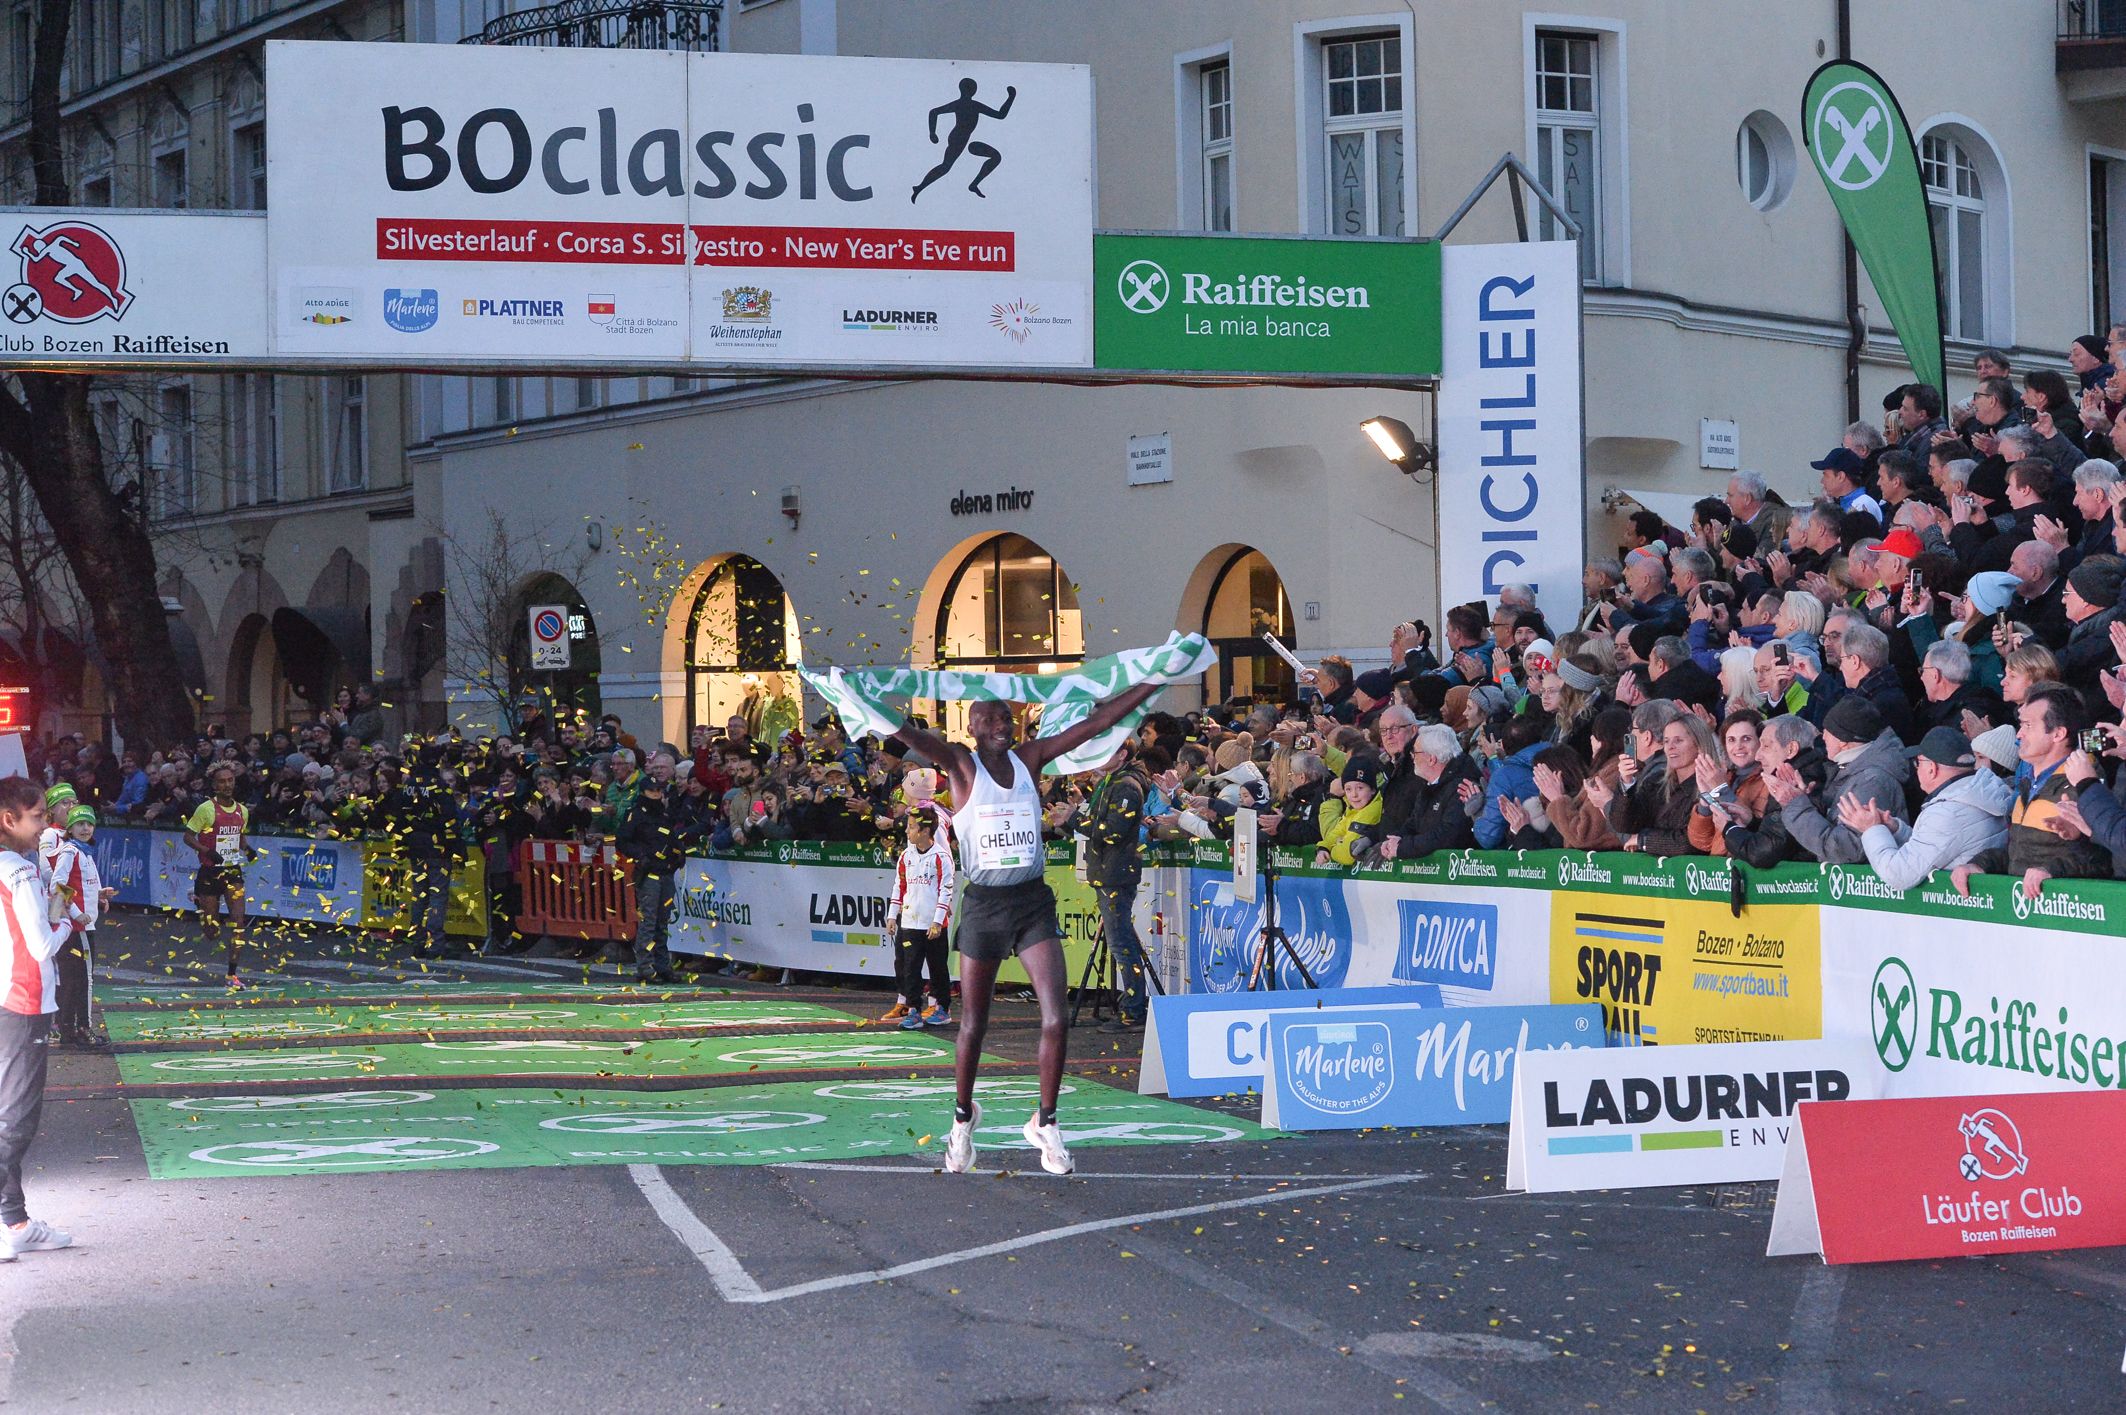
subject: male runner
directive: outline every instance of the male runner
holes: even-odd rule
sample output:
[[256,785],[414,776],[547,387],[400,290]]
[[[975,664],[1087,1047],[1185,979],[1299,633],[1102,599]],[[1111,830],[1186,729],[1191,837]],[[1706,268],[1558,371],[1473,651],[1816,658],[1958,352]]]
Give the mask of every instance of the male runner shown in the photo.
[[221,764],[210,772],[211,799],[200,804],[185,822],[185,842],[198,852],[199,862],[193,893],[207,941],[211,944],[221,933],[218,906],[225,901],[230,922],[226,950],[227,984],[231,989],[244,986],[238,971],[238,954],[245,918],[243,866],[254,853],[247,842],[248,809],[235,800],[235,767]]
[[1074,1165],[1055,1121],[1066,1046],[1066,976],[1055,897],[1046,882],[1039,777],[1045,765],[1102,733],[1161,690],[1158,684],[1142,684],[1100,704],[1085,719],[1055,735],[1018,744],[1010,706],[999,701],[976,701],[967,715],[973,750],[908,724],[899,733],[920,755],[948,773],[955,805],[954,828],[965,883],[957,941],[961,959],[961,1020],[956,1053],[956,1108],[944,1155],[946,1171],[963,1174],[972,1168],[976,1152],[973,1136],[982,1113],[973,1095],[998,967],[1015,952],[1031,978],[1040,1008],[1039,1107],[1022,1130],[1049,1174],[1071,1174]]
[[926,188],[952,168],[965,151],[983,160],[983,164],[968,187],[976,196],[986,196],[979,186],[1002,160],[1002,154],[988,143],[968,142],[983,116],[1006,121],[1016,96],[1016,86],[1007,86],[1005,102],[999,108],[990,108],[974,98],[978,85],[973,78],[963,78],[959,85],[960,97],[930,111],[928,117],[930,142],[938,143],[937,123],[940,116],[951,115],[953,122],[945,140],[945,151],[941,160],[912,190],[911,203],[915,202]]

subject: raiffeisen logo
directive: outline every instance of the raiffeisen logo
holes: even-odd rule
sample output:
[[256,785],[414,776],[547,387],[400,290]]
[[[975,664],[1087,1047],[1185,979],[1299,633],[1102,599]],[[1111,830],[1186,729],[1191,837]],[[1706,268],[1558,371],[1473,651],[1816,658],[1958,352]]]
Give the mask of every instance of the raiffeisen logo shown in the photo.
[[1700,867],[1693,863],[1687,863],[1685,870],[1685,883],[1689,894],[1694,898],[1709,892],[1726,893],[1732,889],[1732,873],[1730,869],[1708,870]]
[[1902,1071],[1914,1056],[2024,1074],[2072,1084],[2126,1090],[2126,1038],[2094,1035],[2075,1024],[2067,1005],[2045,1006],[2026,999],[1987,996],[1982,1009],[1956,989],[1921,986],[1903,960],[1889,957],[1877,970],[1871,986],[1872,1030],[1876,1048],[1887,1070]]
[[2032,918],[2063,919],[2083,922],[2108,923],[2105,907],[2100,903],[2057,894],[2044,895],[2032,900],[2021,888],[2011,890],[2011,900],[2014,913],[2018,921]]
[[1894,901],[1902,899],[1902,894],[1888,888],[1876,875],[1857,873],[1835,865],[1829,870],[1828,891],[1830,899],[1835,902],[1847,897],[1866,898]]

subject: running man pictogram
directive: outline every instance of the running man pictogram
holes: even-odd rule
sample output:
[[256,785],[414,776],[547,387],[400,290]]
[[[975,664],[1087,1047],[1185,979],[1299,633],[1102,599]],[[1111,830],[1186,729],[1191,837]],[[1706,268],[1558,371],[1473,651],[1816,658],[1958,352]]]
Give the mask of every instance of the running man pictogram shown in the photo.
[[1002,154],[988,143],[969,141],[980,120],[987,117],[1002,121],[1007,119],[1016,97],[1016,86],[1007,86],[1005,100],[1001,107],[991,108],[974,99],[978,86],[974,78],[964,78],[959,85],[959,98],[934,108],[928,115],[930,142],[938,143],[938,118],[950,114],[954,120],[945,141],[945,152],[939,163],[912,189],[911,200],[912,205],[931,184],[951,170],[965,151],[983,160],[983,164],[968,189],[978,196],[985,196],[980,185],[1002,161]]

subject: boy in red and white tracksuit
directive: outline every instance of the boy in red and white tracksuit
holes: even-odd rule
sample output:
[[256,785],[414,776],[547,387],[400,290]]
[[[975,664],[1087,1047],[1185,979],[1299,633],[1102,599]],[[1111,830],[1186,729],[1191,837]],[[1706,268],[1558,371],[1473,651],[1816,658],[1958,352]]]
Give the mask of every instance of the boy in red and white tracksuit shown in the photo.
[[[902,1004],[907,1008],[899,1023],[903,1029],[951,1025],[947,935],[956,886],[956,868],[950,848],[938,841],[936,812],[925,805],[909,812],[907,845],[896,863],[894,890],[887,916],[895,929],[896,971]],[[934,1002],[928,1008],[922,1006],[923,974],[927,963]]]
[[80,921],[79,911],[69,907],[55,925],[50,918],[50,891],[37,846],[47,821],[43,793],[25,777],[0,778],[0,1261],[11,1261],[22,1252],[66,1247],[72,1236],[28,1215],[20,1175],[40,1118],[56,986],[55,957]]
[[94,933],[115,890],[103,886],[93,850],[96,817],[93,808],[77,805],[67,812],[65,837],[49,865],[51,879],[49,915],[55,923],[71,917],[75,929],[56,957],[58,1013],[53,1032],[60,1045],[93,1045],[99,1040],[92,1028],[90,1012]]

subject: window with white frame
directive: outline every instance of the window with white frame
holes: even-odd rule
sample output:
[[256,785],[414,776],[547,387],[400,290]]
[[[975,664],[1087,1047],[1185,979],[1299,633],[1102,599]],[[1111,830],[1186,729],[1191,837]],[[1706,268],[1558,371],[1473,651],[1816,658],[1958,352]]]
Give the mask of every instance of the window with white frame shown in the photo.
[[1928,204],[1948,336],[1977,341],[1985,337],[1987,226],[1987,195],[1977,162],[1963,141],[1952,133],[1930,133],[1921,139],[1921,168]]
[[1320,45],[1324,106],[1323,127],[1328,233],[1339,236],[1405,236],[1404,76],[1401,36],[1391,33],[1330,39]]
[[338,493],[362,490],[366,487],[367,471],[366,408],[366,379],[359,375],[331,378],[327,398],[328,432],[329,493]]
[[122,19],[120,0],[81,0],[77,16],[79,34],[75,56],[81,67],[77,71],[83,79],[72,87],[75,94],[118,78],[121,68]]
[[169,384],[158,389],[157,428],[152,449],[154,479],[160,515],[168,518],[189,514],[197,507],[192,394],[189,384]]
[[[1594,283],[1601,274],[1601,99],[1598,74],[1599,36],[1538,30],[1535,41],[1536,147],[1537,177],[1579,225],[1582,279]],[[1566,229],[1545,209],[1539,216],[1539,239],[1564,239]]]
[[1200,105],[1202,230],[1228,233],[1233,230],[1233,182],[1234,176],[1233,93],[1230,61],[1205,64],[1198,71]]
[[155,207],[181,209],[188,206],[188,134],[180,131],[175,136],[164,139],[156,144],[151,157],[151,200]]
[[234,499],[251,504],[273,503],[279,499],[280,461],[276,380],[272,374],[234,376],[228,380],[230,459],[239,479]]
[[265,210],[267,202],[266,129],[261,120],[242,124],[233,128],[231,138],[230,183],[232,209]]
[[13,111],[26,113],[34,63],[34,20],[32,11],[28,5],[15,5],[8,14],[8,92],[12,100]]

